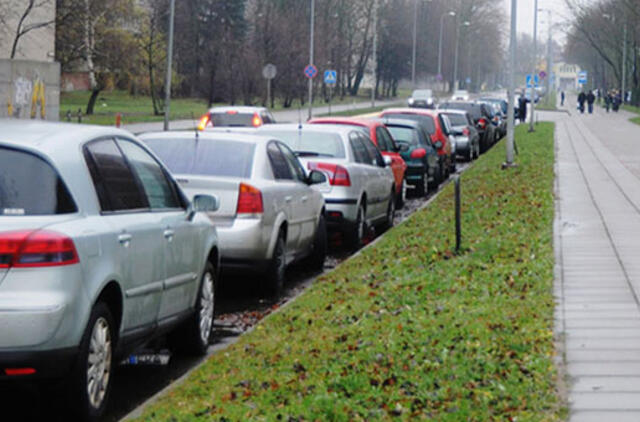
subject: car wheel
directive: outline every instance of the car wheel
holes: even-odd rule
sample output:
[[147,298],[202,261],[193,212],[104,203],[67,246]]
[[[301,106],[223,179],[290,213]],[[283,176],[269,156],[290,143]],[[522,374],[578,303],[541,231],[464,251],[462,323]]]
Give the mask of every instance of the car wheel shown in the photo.
[[457,166],[455,157],[453,155],[451,158],[451,173],[454,174],[455,174],[457,170]]
[[407,191],[407,185],[406,180],[407,179],[403,178],[401,187],[400,191],[397,195],[396,200],[396,207],[397,209],[401,209],[403,208],[406,201]]
[[475,149],[473,146],[474,145],[471,145],[465,157],[465,161],[470,162],[474,159]]
[[311,254],[309,258],[309,265],[315,270],[322,271],[324,268],[324,263],[327,253],[327,249],[328,247],[326,223],[324,215],[321,215],[318,222]]
[[395,203],[396,201],[394,195],[394,191],[392,190],[388,204],[386,218],[382,228],[383,228],[383,232],[393,227],[395,218],[395,212],[396,208]]
[[286,264],[286,246],[284,232],[281,231],[276,242],[272,258],[269,265],[266,289],[268,294],[272,296],[279,296],[284,287]]
[[426,195],[429,189],[428,176],[428,171],[426,168],[425,171],[422,175],[422,179],[416,184],[416,196],[418,197],[422,197]]
[[360,204],[357,212],[356,221],[348,236],[348,246],[352,249],[357,250],[362,246],[367,227],[366,224],[366,217],[364,208],[363,204]]
[[105,411],[110,392],[115,344],[115,323],[108,306],[103,302],[98,302],[91,311],[88,323],[82,338],[77,359],[68,381],[70,387],[67,391],[69,403],[69,409],[73,409],[78,419],[83,420],[98,420]]

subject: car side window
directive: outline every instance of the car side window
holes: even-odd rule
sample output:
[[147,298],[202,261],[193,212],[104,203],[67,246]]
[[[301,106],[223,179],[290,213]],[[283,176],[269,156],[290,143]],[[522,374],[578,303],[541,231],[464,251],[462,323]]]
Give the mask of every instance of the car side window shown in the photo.
[[279,143],[279,146],[292,174],[294,175],[294,179],[304,183],[306,182],[306,174],[304,169],[295,155],[285,144]]
[[378,148],[382,151],[389,152],[393,152],[393,144],[387,132],[383,127],[380,126],[376,128],[376,136],[378,143]]
[[351,132],[349,136],[350,145],[352,149],[353,154],[357,163],[369,164],[370,160],[364,144],[363,144],[358,132]]
[[132,170],[127,163],[121,151],[113,139],[103,139],[90,142],[84,148],[85,160],[88,166],[98,197],[102,212],[132,210],[148,208],[148,202]]
[[286,160],[276,142],[270,142],[267,147],[267,154],[269,158],[274,176],[276,180],[292,180],[293,178],[289,166],[286,161]]
[[151,210],[172,209],[182,208],[174,183],[168,178],[163,168],[149,153],[139,146],[129,140],[119,139],[118,143],[128,161],[138,177],[144,189]]
[[371,140],[366,136],[362,134],[362,141],[365,146],[369,159],[368,164],[380,166],[384,166],[384,161],[381,154],[379,150]]

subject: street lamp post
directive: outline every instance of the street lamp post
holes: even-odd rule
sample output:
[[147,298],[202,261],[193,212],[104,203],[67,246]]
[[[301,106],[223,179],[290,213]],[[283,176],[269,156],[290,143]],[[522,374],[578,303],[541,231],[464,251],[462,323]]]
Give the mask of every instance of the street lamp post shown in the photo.
[[[413,33],[412,56],[412,86],[415,90],[416,85],[415,81],[416,77],[416,66],[417,44],[417,32],[418,10],[418,2],[421,0],[414,0],[414,14]],[[426,0],[427,2],[431,2],[433,0]]]
[[467,27],[470,26],[470,22],[466,21],[460,25],[456,25],[456,42],[455,46],[454,69],[454,77],[453,75],[454,90],[458,88],[458,63],[459,43],[460,27],[463,26]]
[[531,84],[532,84],[531,93],[531,112],[530,121],[529,132],[534,132],[535,130],[534,126],[535,100],[536,93],[535,89],[536,87],[535,80],[537,72],[537,27],[538,5],[538,0],[534,0],[534,21],[533,44],[533,70]]
[[377,32],[378,10],[378,0],[374,0],[374,7],[373,14],[374,12],[373,29],[374,32],[373,37],[373,49],[372,53],[373,65],[373,79],[372,84],[371,103],[371,107],[374,108],[375,106],[375,101],[377,82]]
[[440,21],[439,47],[438,52],[438,75],[441,79],[442,75],[442,58],[443,38],[443,30],[444,18],[447,16],[455,17],[456,13],[454,11],[450,11],[442,14]]
[[502,166],[506,168],[514,166],[514,139],[515,123],[514,119],[515,115],[514,110],[515,92],[515,78],[516,44],[517,40],[516,36],[517,24],[517,0],[511,0],[511,18],[510,41],[509,68],[508,85],[509,85],[508,98],[508,124],[506,148],[506,163]]
[[170,106],[171,94],[172,60],[173,50],[174,26],[175,4],[175,0],[171,0],[170,5],[169,30],[167,48],[167,67],[165,83],[165,95],[164,118],[164,131],[168,131],[169,129]]
[[[314,24],[315,4],[315,0],[311,0],[310,30],[310,50],[309,48],[310,55],[309,64],[313,65],[314,57]],[[312,105],[313,97],[313,78],[309,78],[308,85],[308,98],[309,104],[308,115],[308,119],[311,120],[313,115],[313,103]]]

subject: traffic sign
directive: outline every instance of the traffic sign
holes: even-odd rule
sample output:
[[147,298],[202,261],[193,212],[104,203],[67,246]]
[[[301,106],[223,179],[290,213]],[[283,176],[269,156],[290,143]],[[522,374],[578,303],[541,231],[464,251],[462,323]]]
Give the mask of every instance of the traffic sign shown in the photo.
[[335,85],[337,82],[337,71],[335,70],[326,70],[324,73],[324,83],[328,85]]
[[469,77],[467,77],[465,81],[467,83],[465,84],[470,84],[472,83],[472,79]]
[[527,88],[532,88],[533,86],[534,83],[536,88],[539,86],[539,77],[536,73],[536,75],[527,74],[529,75],[526,75],[526,84]]
[[277,73],[277,69],[275,65],[271,64],[268,64],[264,66],[262,70],[262,74],[265,79],[274,79]]
[[544,71],[541,71],[539,74],[540,79],[545,79],[547,75],[548,74]]
[[587,71],[580,71],[578,74],[578,83],[581,84],[586,84],[588,81],[588,75]]
[[307,78],[312,79],[317,75],[317,68],[312,64],[310,64],[305,67],[304,72]]

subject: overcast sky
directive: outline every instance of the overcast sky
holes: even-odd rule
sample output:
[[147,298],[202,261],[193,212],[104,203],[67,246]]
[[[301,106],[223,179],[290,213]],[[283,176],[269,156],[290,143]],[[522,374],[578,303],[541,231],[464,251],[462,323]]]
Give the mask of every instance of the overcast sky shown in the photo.
[[[530,35],[533,35],[534,15],[534,4],[535,0],[517,0],[517,24],[519,33],[524,32]],[[570,21],[572,17],[568,9],[565,4],[565,0],[538,0],[538,9],[548,9],[552,11],[552,20],[554,24]],[[542,37],[546,39],[548,25],[547,27],[548,12],[542,12],[538,14],[538,37]],[[506,15],[510,17],[511,9],[511,0],[503,0],[506,9]],[[563,42],[564,37],[559,31],[554,31],[554,39],[558,42]]]

